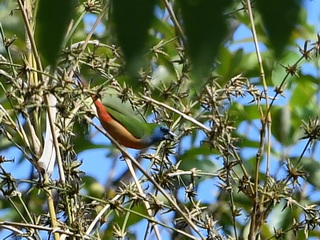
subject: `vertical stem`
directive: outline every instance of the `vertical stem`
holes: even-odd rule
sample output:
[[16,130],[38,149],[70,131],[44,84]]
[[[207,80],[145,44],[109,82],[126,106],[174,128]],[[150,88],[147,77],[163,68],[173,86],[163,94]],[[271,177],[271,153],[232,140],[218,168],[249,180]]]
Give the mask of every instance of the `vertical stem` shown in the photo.
[[180,38],[184,46],[186,46],[186,41],[184,36],[183,31],[180,25],[172,8],[169,2],[167,1],[169,0],[163,0],[164,3],[167,9],[171,19],[173,23],[176,30],[177,34]]
[[[22,0],[18,0],[18,4],[22,14],[24,21],[26,29],[27,48],[29,49],[28,54],[28,60],[31,65],[34,69],[38,69],[41,72],[43,72],[41,61],[39,56],[34,38],[34,29],[33,22],[30,22],[32,10],[32,2],[28,1],[22,2]],[[53,228],[58,228],[57,222],[55,209],[52,196],[52,192],[45,186],[44,189],[47,195],[47,199],[50,217]],[[49,106],[47,109],[51,128],[53,136],[55,148],[57,155],[57,159],[61,159],[58,143],[57,137],[55,131],[54,124],[52,120],[52,110]],[[29,82],[31,87],[39,84],[40,83],[44,82],[41,74],[36,74],[32,73],[29,77]],[[47,173],[44,173],[44,179],[45,185],[49,182],[49,177]],[[60,237],[58,232],[54,232],[54,239],[59,240]],[[44,99],[46,104],[48,105],[48,95],[44,93]],[[35,119],[39,119],[37,115],[35,115]],[[64,180],[64,175],[63,173],[61,178]],[[40,128],[39,122],[36,127]]]
[[[49,181],[49,177],[47,173],[45,173],[44,176],[44,182],[45,186],[44,189],[46,193],[47,197],[48,206],[49,212],[50,217],[52,226],[55,229],[59,228],[58,227],[56,215],[54,204],[54,203],[51,190],[47,187],[47,185]],[[59,240],[60,238],[59,233],[55,231],[54,234],[54,238],[55,240]]]
[[[251,0],[247,0],[247,8],[250,20],[252,34],[256,51],[256,54],[260,70],[260,76],[263,87],[264,94],[267,112],[266,117],[260,105],[259,108],[261,120],[260,138],[259,149],[256,156],[255,176],[254,183],[254,194],[255,194],[251,216],[250,232],[249,233],[248,240],[255,240],[258,233],[264,218],[262,210],[263,208],[264,195],[262,194],[259,200],[259,170],[261,159],[264,153],[265,135],[267,129],[267,139],[268,143],[267,150],[267,158],[266,177],[270,176],[269,175],[270,163],[270,146],[271,124],[271,116],[269,110],[268,112],[269,107],[268,98],[267,87],[261,54],[260,52],[257,34],[256,34],[254,21],[251,4]],[[264,189],[266,186],[267,180],[265,179]]]

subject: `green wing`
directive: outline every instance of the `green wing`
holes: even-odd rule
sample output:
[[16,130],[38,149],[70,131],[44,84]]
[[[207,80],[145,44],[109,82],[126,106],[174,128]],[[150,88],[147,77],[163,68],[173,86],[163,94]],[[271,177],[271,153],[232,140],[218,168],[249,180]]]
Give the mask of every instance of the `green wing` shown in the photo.
[[107,108],[108,112],[120,123],[137,138],[140,138],[150,133],[149,127],[149,123],[145,122],[144,118],[137,112],[133,110],[131,105],[129,101],[124,102],[118,97],[118,93],[112,89],[108,89],[102,93],[102,101],[103,105]]

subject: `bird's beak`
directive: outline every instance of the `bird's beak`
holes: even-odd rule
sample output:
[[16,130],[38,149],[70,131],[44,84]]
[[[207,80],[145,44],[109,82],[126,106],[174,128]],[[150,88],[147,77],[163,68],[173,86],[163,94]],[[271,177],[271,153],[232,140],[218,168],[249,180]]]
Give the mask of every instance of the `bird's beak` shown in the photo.
[[173,132],[169,131],[166,133],[165,132],[164,139],[166,140],[173,141],[176,136]]

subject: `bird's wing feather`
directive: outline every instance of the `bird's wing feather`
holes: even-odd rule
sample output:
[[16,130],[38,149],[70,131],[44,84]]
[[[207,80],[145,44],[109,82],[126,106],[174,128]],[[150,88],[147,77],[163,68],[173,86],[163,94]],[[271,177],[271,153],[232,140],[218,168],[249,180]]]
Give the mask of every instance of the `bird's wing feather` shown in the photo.
[[107,108],[107,110],[111,115],[111,116],[124,126],[130,132],[137,138],[141,138],[141,137],[145,136],[148,131],[148,125],[139,113],[138,113],[132,109],[130,102],[122,102],[121,100],[116,93],[104,92],[102,96],[102,101],[103,105]]
[[149,123],[143,122],[134,117],[123,114],[123,113],[109,107],[107,107],[107,109],[110,115],[122,125],[134,136],[139,139],[146,135],[146,125]]

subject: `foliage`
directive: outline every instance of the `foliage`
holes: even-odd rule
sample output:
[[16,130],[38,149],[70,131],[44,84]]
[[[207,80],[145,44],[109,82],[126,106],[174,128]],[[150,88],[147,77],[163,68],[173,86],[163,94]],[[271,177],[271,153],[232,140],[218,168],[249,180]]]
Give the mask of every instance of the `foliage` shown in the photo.
[[[1,91],[0,96],[0,149],[1,203],[0,220],[1,234],[30,239],[47,239],[48,235],[55,239],[204,239],[305,239],[311,236],[319,237],[319,171],[320,167],[318,142],[320,134],[318,77],[305,70],[310,66],[319,73],[320,37],[306,21],[307,14],[301,6],[302,1],[266,6],[264,1],[187,0],[183,1],[119,1],[45,1],[17,0],[18,5],[11,1],[3,1],[0,13],[2,46],[0,52]],[[93,118],[95,114],[91,107],[90,94],[99,94],[105,88],[115,88],[121,100],[129,100],[134,108],[141,109],[147,118],[166,125],[176,134],[176,139],[138,152],[128,151],[111,139],[111,143]],[[88,81],[88,87],[81,86],[74,72],[78,72]],[[251,29],[252,35],[239,39],[235,37],[245,29]],[[56,167],[52,175],[48,162],[54,158]],[[48,6],[63,15],[49,15]],[[97,164],[101,157],[105,161],[102,168]],[[96,175],[85,174],[93,168]],[[96,20],[92,26],[88,24],[92,19]],[[53,154],[48,157],[47,150]]]

